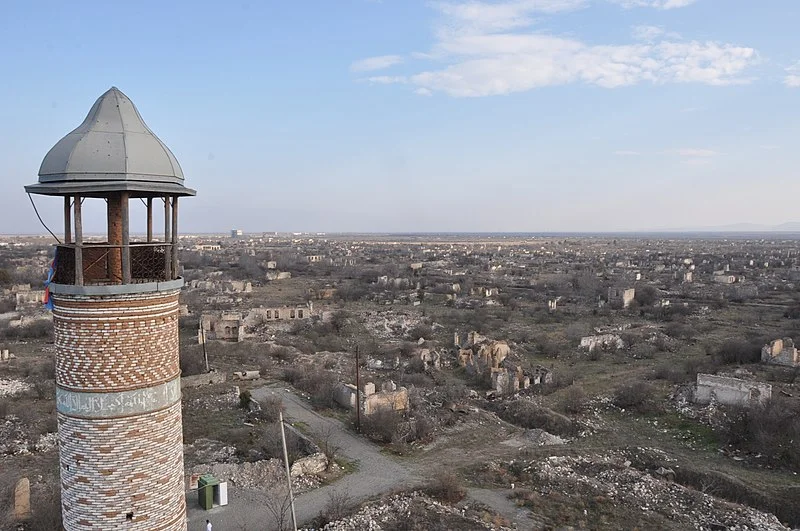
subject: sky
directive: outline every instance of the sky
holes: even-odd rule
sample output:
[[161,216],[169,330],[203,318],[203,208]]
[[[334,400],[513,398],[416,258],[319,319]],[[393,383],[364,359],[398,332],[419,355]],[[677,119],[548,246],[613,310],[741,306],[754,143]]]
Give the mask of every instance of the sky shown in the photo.
[[[79,125],[98,96],[115,85],[133,100],[148,125],[175,154],[196,197],[181,201],[181,232],[270,231],[379,232],[483,232],[614,231],[713,226],[744,222],[773,224],[800,220],[795,205],[800,194],[800,2],[793,0],[418,0],[336,0],[71,2],[30,0],[0,2],[0,234],[43,232],[22,186],[36,182],[41,159],[60,138]],[[33,196],[44,220],[57,233],[64,231],[59,199]],[[104,231],[103,202],[86,200],[86,232]],[[132,213],[132,231],[144,231],[141,204]]]

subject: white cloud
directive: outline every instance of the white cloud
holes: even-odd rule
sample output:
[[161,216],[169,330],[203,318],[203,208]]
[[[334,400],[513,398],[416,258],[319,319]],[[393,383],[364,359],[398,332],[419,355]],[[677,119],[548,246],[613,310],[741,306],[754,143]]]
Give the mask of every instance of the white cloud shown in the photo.
[[707,158],[690,158],[682,161],[683,163],[692,166],[703,166],[711,164],[711,160]]
[[[552,35],[532,30],[535,15],[577,9],[585,5],[584,0],[512,0],[499,3],[471,0],[463,3],[450,2],[433,4],[442,16],[434,32],[435,41],[429,53],[411,55],[418,60],[431,62],[437,66],[407,76],[370,78],[373,83],[409,83],[425,94],[440,92],[456,97],[478,97],[528,91],[540,87],[579,83],[611,88],[647,83],[699,83],[711,85],[725,85],[750,82],[744,72],[759,59],[754,49],[719,42],[682,41],[678,35],[655,26],[642,26],[633,31],[648,41],[631,44],[589,45],[577,39]],[[676,2],[658,1],[664,8]]]
[[662,26],[642,25],[637,25],[632,28],[632,35],[634,39],[646,42],[653,42],[660,38],[679,39],[681,38],[680,34],[673,32],[668,32]]
[[609,1],[622,7],[628,9],[639,7],[649,7],[664,10],[685,7],[696,2],[698,0],[609,0]]
[[367,58],[356,61],[353,62],[350,67],[350,71],[355,72],[364,72],[385,69],[403,62],[403,58],[398,55],[385,55],[383,56],[379,56]]
[[437,44],[437,48],[453,62],[442,69],[422,72],[410,77],[411,82],[434,91],[441,91],[454,96],[482,96],[506,94],[530,90],[535,88],[579,82],[610,88],[633,85],[643,82],[660,83],[685,83],[694,82],[719,85],[747,82],[738,76],[755,61],[756,55],[753,49],[712,42],[663,42],[653,45],[610,45],[590,46],[576,40],[537,34],[508,33],[481,35],[451,35]]
[[718,156],[720,153],[716,151],[708,149],[696,148],[683,148],[674,150],[674,153],[685,157],[700,158],[708,158]]
[[632,32],[633,39],[650,42],[663,35],[665,32],[662,27],[647,25],[639,25],[633,27]]
[[407,78],[403,76],[374,76],[366,78],[366,81],[377,84],[392,84],[405,83],[407,82]]
[[449,19],[451,24],[477,31],[497,31],[528,26],[534,22],[534,13],[550,14],[582,8],[587,4],[587,0],[514,0],[498,3],[472,0],[465,2],[442,2],[434,5],[438,10]]
[[800,61],[791,66],[786,69],[787,74],[784,79],[784,85],[791,88],[800,88]]

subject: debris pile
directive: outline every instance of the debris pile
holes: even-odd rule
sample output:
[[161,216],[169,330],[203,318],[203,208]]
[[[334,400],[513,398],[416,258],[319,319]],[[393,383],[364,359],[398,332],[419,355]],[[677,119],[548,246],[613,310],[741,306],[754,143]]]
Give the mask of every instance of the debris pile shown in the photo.
[[[573,521],[564,521],[564,512],[548,517],[561,519],[559,524],[580,525],[587,519],[608,517],[621,526],[668,526],[685,529],[722,529],[744,531],[784,531],[788,529],[774,516],[746,506],[734,504],[670,481],[675,475],[671,468],[641,469],[641,456],[635,453],[613,452],[603,455],[571,456],[553,456],[527,463],[510,463],[507,468],[515,472],[513,479],[516,483],[515,495],[520,503],[541,509],[540,501],[547,500],[552,507],[554,500],[561,500],[565,506],[573,505],[578,500],[590,500],[590,503],[572,515]],[[654,449],[642,449],[643,452],[657,453],[661,462],[669,462],[664,453]]]
[[11,396],[30,390],[32,386],[25,382],[18,380],[6,379],[0,378],[0,397]]
[[9,415],[2,421],[0,421],[0,455],[25,455],[33,453],[43,453],[56,449],[58,442],[58,437],[56,433],[47,433],[40,435],[36,441],[30,440],[23,423],[20,418],[15,415]]
[[[217,463],[197,465],[186,471],[187,478],[193,474],[212,474],[216,477],[229,481],[234,486],[245,489],[255,489],[267,491],[286,480],[282,461],[278,459],[271,459],[253,462],[235,463]],[[320,486],[321,481],[318,477],[310,475],[292,477],[292,486],[295,494],[301,493]]]
[[[383,500],[365,505],[355,514],[327,524],[320,530],[329,531],[380,531],[384,529],[399,529],[398,524],[403,523],[413,529],[442,529],[479,530],[490,529],[502,531],[510,531],[511,528],[484,521],[483,517],[489,515],[486,511],[466,506],[459,508],[441,503],[417,491],[395,495]],[[305,528],[305,531],[311,531],[317,528]]]

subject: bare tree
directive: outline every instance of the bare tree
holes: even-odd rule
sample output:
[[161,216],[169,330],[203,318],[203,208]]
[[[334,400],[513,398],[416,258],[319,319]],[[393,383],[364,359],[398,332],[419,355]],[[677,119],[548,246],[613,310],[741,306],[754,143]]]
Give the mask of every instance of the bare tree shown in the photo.
[[327,426],[318,432],[318,439],[320,448],[326,457],[328,462],[327,467],[331,467],[340,449],[341,448],[334,443],[333,438],[335,431],[331,426]]
[[326,519],[330,522],[338,520],[346,516],[349,512],[353,503],[353,501],[347,492],[341,489],[336,489],[329,492],[324,514]]
[[265,506],[272,517],[276,525],[276,529],[280,531],[288,531],[291,527],[291,516],[290,509],[291,501],[287,486],[282,482],[267,491]]

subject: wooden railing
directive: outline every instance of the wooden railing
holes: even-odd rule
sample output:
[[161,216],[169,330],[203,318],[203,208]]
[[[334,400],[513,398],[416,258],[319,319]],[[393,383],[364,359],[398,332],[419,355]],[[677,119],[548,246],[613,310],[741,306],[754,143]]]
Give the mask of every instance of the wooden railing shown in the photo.
[[[55,274],[52,282],[57,284],[80,285],[102,285],[152,282],[176,279],[175,269],[172,265],[172,244],[160,242],[155,243],[133,242],[127,247],[102,243],[85,243],[79,247],[74,244],[62,244],[56,246]],[[126,281],[128,274],[131,278]],[[81,265],[76,268],[76,263]]]

